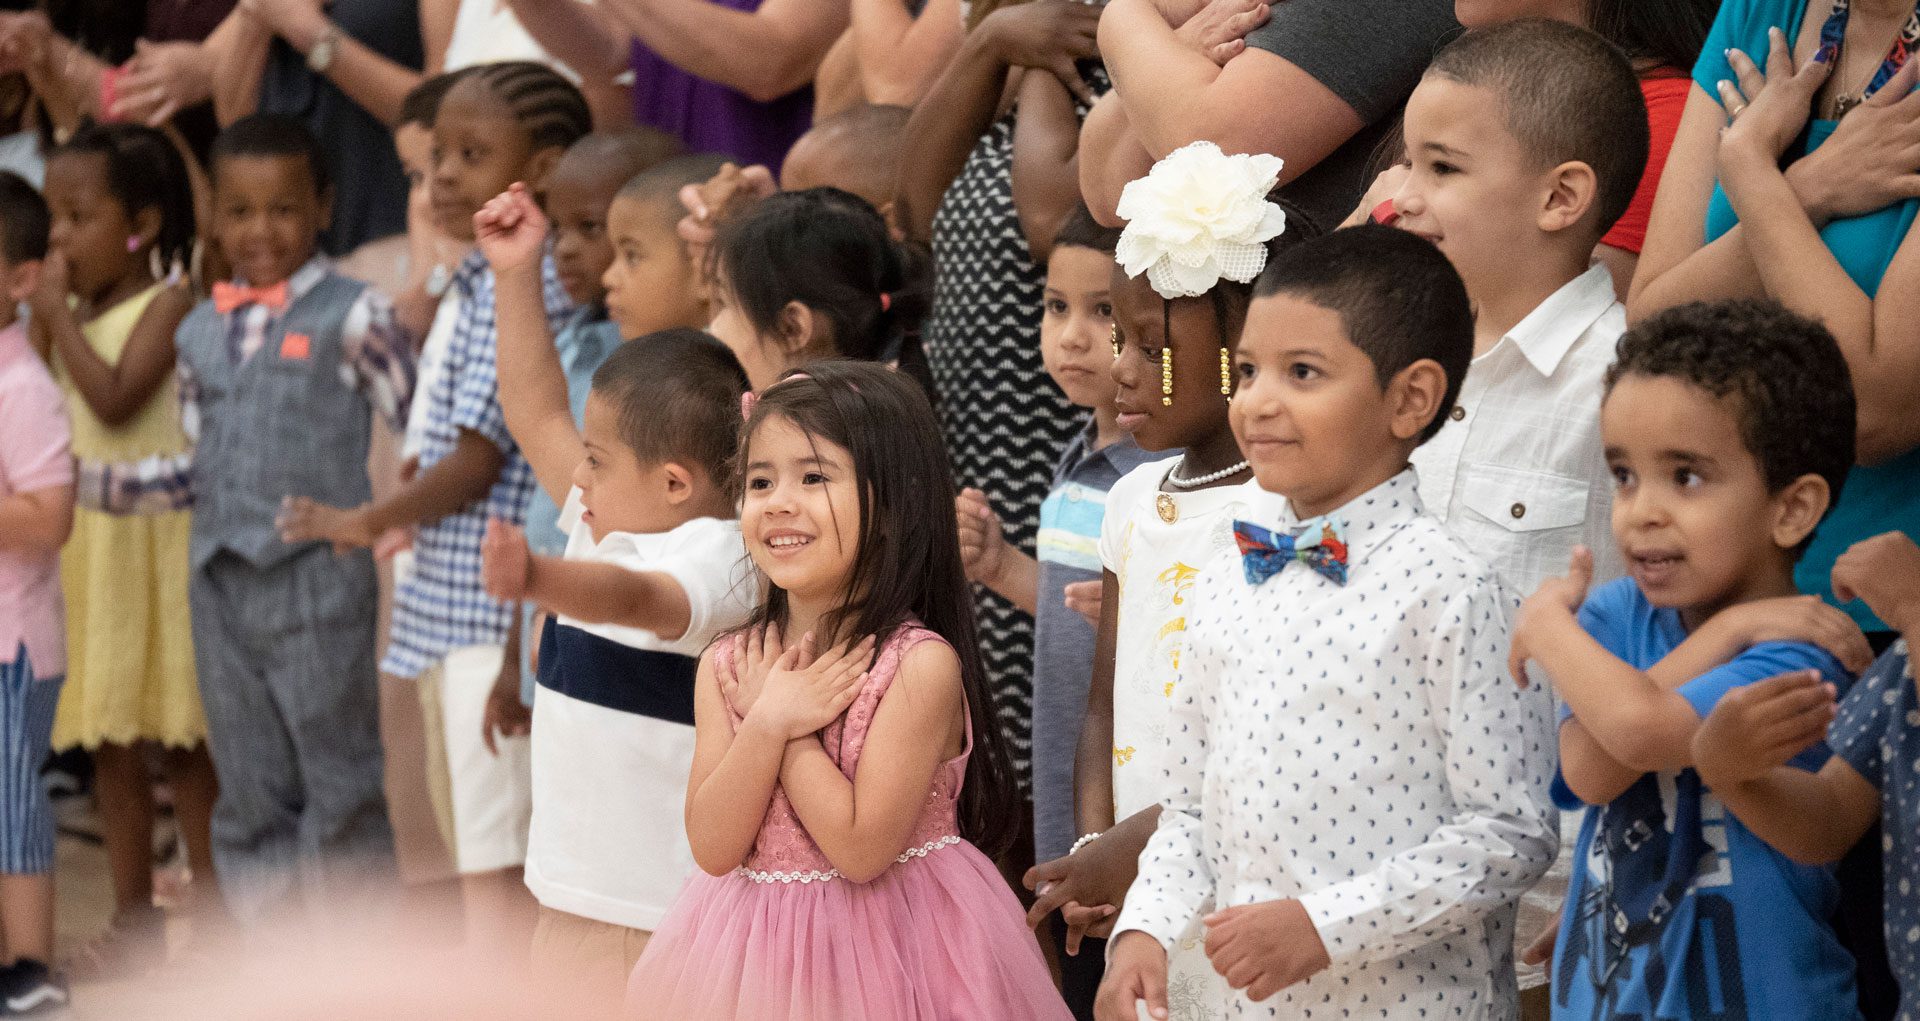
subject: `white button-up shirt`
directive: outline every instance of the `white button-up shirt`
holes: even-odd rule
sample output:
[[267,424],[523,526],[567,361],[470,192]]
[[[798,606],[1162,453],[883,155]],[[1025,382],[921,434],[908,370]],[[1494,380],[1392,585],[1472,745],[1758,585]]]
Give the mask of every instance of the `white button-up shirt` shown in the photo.
[[1573,547],[1585,543],[1595,554],[1597,582],[1619,575],[1620,566],[1609,523],[1613,484],[1604,457],[1599,418],[1604,378],[1625,327],[1625,315],[1606,267],[1597,265],[1549,296],[1491,349],[1475,358],[1462,384],[1457,404],[1443,428],[1412,455],[1424,503],[1477,553],[1489,561],[1516,596],[1524,599],[1548,578],[1565,574]]
[[1346,524],[1350,580],[1342,587],[1296,563],[1256,587],[1247,583],[1237,551],[1211,560],[1195,587],[1182,675],[1163,754],[1168,796],[1115,930],[1141,929],[1170,947],[1190,920],[1213,908],[1293,898],[1302,901],[1332,960],[1331,968],[1258,1004],[1232,993],[1230,1017],[1509,1017],[1517,1010],[1511,956],[1514,904],[1550,864],[1559,845],[1547,791],[1556,758],[1547,696],[1516,687],[1506,675],[1508,601],[1491,570],[1420,506],[1415,473],[1407,470],[1333,514]]

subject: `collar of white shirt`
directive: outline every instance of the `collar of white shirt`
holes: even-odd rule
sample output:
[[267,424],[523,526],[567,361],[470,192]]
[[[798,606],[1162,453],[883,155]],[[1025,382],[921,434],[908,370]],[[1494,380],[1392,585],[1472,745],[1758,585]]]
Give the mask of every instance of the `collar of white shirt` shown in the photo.
[[1398,530],[1424,513],[1424,507],[1418,495],[1418,478],[1415,469],[1409,466],[1393,477],[1327,514],[1315,519],[1301,519],[1294,515],[1288,501],[1280,500],[1280,529],[1292,533],[1317,520],[1337,521],[1343,529],[1350,569],[1356,566]]
[[1611,275],[1604,265],[1595,264],[1580,276],[1562,286],[1504,335],[1501,342],[1514,344],[1542,376],[1551,376],[1562,359],[1573,346],[1617,300]]

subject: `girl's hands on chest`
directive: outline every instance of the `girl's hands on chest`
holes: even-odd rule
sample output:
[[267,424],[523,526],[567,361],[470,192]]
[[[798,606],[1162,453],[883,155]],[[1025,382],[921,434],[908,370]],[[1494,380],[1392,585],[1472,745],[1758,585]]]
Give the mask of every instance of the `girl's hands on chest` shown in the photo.
[[[743,718],[769,728],[789,741],[811,734],[825,727],[849,708],[864,684],[875,643],[871,636],[856,643],[844,643],[821,655],[813,654],[814,637],[809,631],[796,645],[767,660],[778,644],[751,649],[746,669],[738,673],[729,697],[743,699],[751,706],[743,711]],[[736,709],[741,709],[741,701],[735,700]]]

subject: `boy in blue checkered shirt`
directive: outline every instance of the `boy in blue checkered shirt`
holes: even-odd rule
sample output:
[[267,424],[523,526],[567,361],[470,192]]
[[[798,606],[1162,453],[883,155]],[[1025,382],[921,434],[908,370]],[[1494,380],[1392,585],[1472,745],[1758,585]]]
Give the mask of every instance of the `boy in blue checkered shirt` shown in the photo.
[[[459,297],[442,375],[422,393],[428,424],[418,474],[387,500],[347,509],[289,500],[282,527],[290,536],[327,539],[342,547],[370,546],[387,529],[417,524],[413,574],[396,587],[389,645],[381,670],[396,677],[418,679],[426,721],[429,792],[466,892],[469,934],[515,941],[525,934],[504,931],[529,912],[505,907],[527,899],[519,873],[525,855],[529,806],[528,757],[524,737],[486,747],[480,738],[486,701],[500,673],[516,607],[489,598],[481,583],[481,545],[489,517],[522,523],[534,480],[508,429],[498,400],[493,273],[477,250],[460,265],[452,283]],[[485,202],[517,181],[538,189],[567,148],[591,130],[591,115],[578,90],[543,64],[509,62],[475,67],[448,91],[435,117],[432,193],[442,227],[463,240],[473,238],[473,216]],[[572,310],[549,253],[541,267],[547,324],[556,332]]]

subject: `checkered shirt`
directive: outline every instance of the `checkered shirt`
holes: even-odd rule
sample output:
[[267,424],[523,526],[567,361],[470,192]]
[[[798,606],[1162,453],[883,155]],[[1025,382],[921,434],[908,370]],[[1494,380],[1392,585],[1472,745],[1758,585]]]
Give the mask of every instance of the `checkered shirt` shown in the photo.
[[[396,591],[389,647],[380,669],[398,677],[415,677],[456,648],[504,643],[513,618],[511,606],[488,598],[481,581],[481,545],[489,517],[521,525],[535,480],[506,427],[497,392],[494,274],[477,249],[462,262],[452,283],[460,296],[443,372],[419,398],[425,401],[426,428],[419,461],[423,471],[454,451],[461,429],[473,431],[496,445],[507,457],[502,473],[486,497],[420,528],[414,542],[414,572]],[[543,262],[543,297],[549,325],[556,332],[572,309],[549,256]]]

